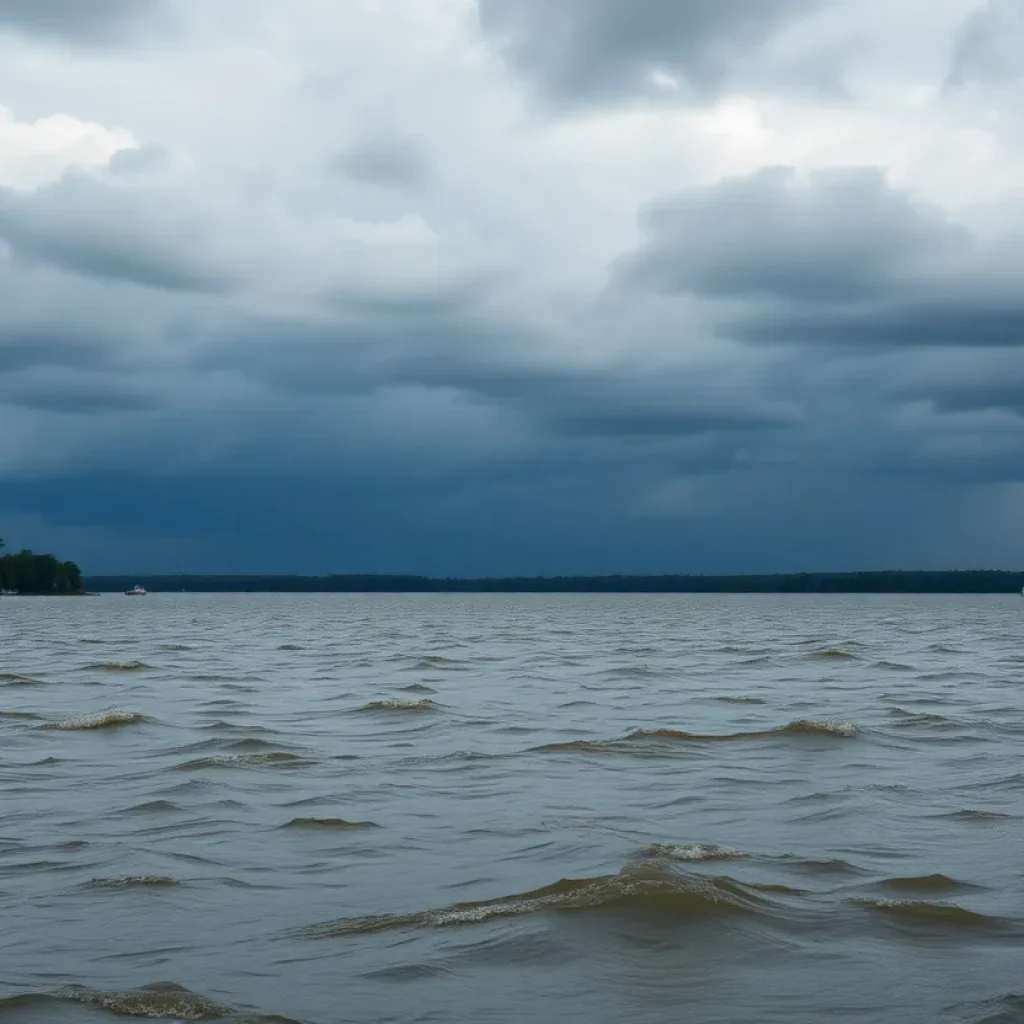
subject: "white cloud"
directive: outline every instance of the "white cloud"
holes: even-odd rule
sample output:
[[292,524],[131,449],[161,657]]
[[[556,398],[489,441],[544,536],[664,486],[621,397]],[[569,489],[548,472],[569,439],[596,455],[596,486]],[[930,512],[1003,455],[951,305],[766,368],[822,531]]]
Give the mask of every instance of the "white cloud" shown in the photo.
[[79,120],[65,113],[55,113],[30,123],[18,121],[11,109],[0,104],[0,186],[21,190],[31,190],[57,181],[71,168],[100,168],[108,166],[115,153],[138,146],[132,133],[122,128],[108,128],[96,123]]

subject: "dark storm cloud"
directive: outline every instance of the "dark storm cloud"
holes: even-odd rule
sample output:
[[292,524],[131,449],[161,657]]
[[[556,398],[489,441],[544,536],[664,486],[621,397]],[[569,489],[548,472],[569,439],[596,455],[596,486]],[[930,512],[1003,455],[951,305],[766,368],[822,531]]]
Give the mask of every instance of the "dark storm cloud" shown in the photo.
[[161,404],[156,396],[134,383],[84,375],[54,377],[51,373],[40,377],[18,374],[0,377],[0,404],[64,415],[100,415],[105,413],[151,411]]
[[8,326],[0,322],[0,374],[42,367],[62,367],[74,369],[94,369],[114,366],[116,358],[113,348],[106,340],[87,336],[73,330],[61,331],[49,328]]
[[803,181],[789,168],[768,168],[751,175],[653,202],[641,213],[643,240],[639,248],[617,263],[617,283],[627,292],[644,291],[691,296],[710,301],[718,332],[741,342],[808,348],[862,350],[964,347],[983,349],[1024,346],[1024,300],[992,271],[995,266],[972,234],[938,209],[913,201],[909,195],[888,185],[882,172],[872,167],[813,172]]
[[811,305],[879,298],[909,284],[908,276],[919,265],[962,250],[970,243],[967,232],[949,222],[942,213],[914,203],[908,195],[890,187],[879,168],[858,168],[817,172],[800,182],[792,168],[776,167],[649,204],[640,219],[646,237],[639,251],[621,263],[625,280],[667,291],[686,292],[716,297],[770,297]]
[[93,42],[108,39],[133,19],[149,10],[155,9],[162,0],[0,0],[0,30],[7,29],[83,42]]
[[784,22],[818,5],[812,0],[605,0],[478,0],[481,27],[506,51],[516,68],[537,80],[545,91],[559,100],[571,102],[615,99],[649,91],[649,74],[658,70],[679,76],[694,90],[712,93],[735,66]]
[[913,357],[890,361],[884,370],[888,393],[900,400],[926,400],[938,413],[956,413],[1001,410],[1024,416],[1024,341],[1018,347],[1009,348],[969,350],[953,349],[930,353],[926,364]]
[[1024,4],[1019,0],[989,0],[965,20],[956,37],[947,86],[955,88],[974,82],[993,82],[1010,81],[1024,77]]
[[981,350],[999,347],[1024,347],[1024,300],[1000,306],[966,295],[958,299],[935,295],[926,302],[912,300],[862,308],[808,311],[792,308],[753,315],[733,322],[728,328],[734,337],[753,342],[846,348],[915,348],[974,347]]
[[112,186],[83,175],[70,174],[55,184],[27,194],[0,188],[0,238],[8,243],[17,258],[40,261],[81,275],[125,281],[157,289],[188,292],[215,292],[227,286],[226,277],[204,263],[198,248],[203,232],[199,219],[162,206],[158,197],[146,191]]
[[684,373],[653,369],[647,371],[634,360],[618,359],[599,369],[585,369],[569,361],[545,359],[539,347],[543,340],[526,325],[488,322],[482,315],[463,309],[418,316],[414,320],[384,317],[353,319],[313,328],[300,322],[247,324],[202,358],[207,369],[237,368],[275,392],[296,396],[346,398],[375,395],[383,389],[401,387],[457,392],[474,404],[509,411],[553,437],[649,440],[719,432],[765,431],[793,426],[799,418],[794,406],[767,398],[758,387],[722,372]]

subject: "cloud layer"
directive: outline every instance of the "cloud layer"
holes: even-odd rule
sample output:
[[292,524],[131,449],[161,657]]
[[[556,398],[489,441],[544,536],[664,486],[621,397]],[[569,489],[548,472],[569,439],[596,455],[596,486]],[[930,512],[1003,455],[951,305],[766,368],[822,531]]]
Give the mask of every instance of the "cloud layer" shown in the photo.
[[1016,565],[1024,556],[1017,518],[1024,506],[1024,301],[1018,279],[1024,221],[1018,0],[911,0],[897,10],[879,0],[738,0],[685,4],[649,0],[630,9],[606,0],[377,1],[339,7],[328,0],[69,4],[0,0],[0,531],[11,543],[55,546],[64,537],[89,570],[410,571],[465,573],[723,571]]

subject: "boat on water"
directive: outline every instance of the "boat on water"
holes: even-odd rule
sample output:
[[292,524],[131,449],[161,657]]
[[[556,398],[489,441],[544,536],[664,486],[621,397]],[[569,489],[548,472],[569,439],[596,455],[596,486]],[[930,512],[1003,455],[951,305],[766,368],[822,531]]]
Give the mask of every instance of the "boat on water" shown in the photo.
[[146,596],[147,592],[141,585],[137,584],[129,590],[125,591],[125,596]]

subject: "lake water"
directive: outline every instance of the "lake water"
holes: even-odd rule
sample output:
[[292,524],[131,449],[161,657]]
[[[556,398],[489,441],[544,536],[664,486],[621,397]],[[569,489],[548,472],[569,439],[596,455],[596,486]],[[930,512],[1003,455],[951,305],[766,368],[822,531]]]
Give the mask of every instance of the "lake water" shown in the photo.
[[91,599],[0,599],[0,1018],[5,1022],[106,1022],[133,1016],[169,1020],[347,1022],[697,1022],[701,1024],[1024,1021],[1024,607],[1021,597],[705,596],[116,596]]

